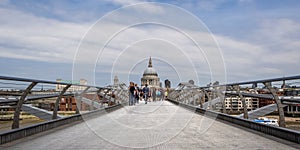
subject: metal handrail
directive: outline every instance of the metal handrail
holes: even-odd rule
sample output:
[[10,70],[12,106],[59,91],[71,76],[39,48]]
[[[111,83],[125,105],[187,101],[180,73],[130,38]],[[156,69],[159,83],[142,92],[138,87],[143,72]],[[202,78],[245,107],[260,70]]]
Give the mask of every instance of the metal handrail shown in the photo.
[[52,84],[67,85],[72,85],[86,87],[91,87],[99,89],[109,89],[111,88],[103,87],[88,85],[84,85],[76,84],[61,82],[52,81],[42,80],[31,79],[27,78],[13,77],[4,76],[0,76],[0,80],[8,80],[13,81],[28,82],[34,82],[41,83]]
[[294,76],[282,77],[267,79],[258,80],[250,81],[241,82],[231,83],[218,85],[206,86],[198,87],[196,88],[204,89],[214,87],[229,86],[241,85],[252,84],[262,83],[273,82],[282,81],[293,80],[300,79],[300,75],[296,75]]

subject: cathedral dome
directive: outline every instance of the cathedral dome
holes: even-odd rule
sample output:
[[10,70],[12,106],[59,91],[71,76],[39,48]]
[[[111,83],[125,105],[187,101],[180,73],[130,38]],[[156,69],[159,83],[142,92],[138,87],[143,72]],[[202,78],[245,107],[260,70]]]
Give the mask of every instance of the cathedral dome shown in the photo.
[[147,68],[145,69],[147,70],[145,70],[143,75],[156,75],[157,76],[158,75],[155,69],[151,67],[152,68],[149,67]]
[[148,66],[145,70],[143,74],[143,77],[141,79],[141,86],[145,86],[146,84],[151,88],[158,88],[160,87],[160,83],[159,79],[158,74],[154,68],[152,66],[152,61],[151,56],[149,60]]
[[146,70],[144,72],[143,76],[144,76],[147,75],[145,76],[150,75],[154,75],[158,76],[157,72],[156,71],[152,66],[152,61],[151,56],[149,60],[148,68],[146,68]]

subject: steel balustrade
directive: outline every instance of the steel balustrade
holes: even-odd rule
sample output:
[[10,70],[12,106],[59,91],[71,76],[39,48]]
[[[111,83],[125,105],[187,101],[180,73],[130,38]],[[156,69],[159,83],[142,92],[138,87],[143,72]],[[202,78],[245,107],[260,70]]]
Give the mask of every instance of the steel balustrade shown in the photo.
[[[242,101],[243,106],[244,118],[249,118],[248,113],[247,106],[245,101],[245,97],[253,97],[271,99],[275,99],[276,103],[279,114],[279,124],[281,127],[285,127],[284,114],[283,107],[287,105],[282,105],[282,102],[287,102],[299,104],[300,102],[300,98],[296,96],[289,97],[283,96],[278,96],[277,92],[275,88],[271,86],[273,82],[283,82],[284,86],[286,81],[295,80],[300,80],[300,75],[296,75],[298,76],[293,76],[276,78],[243,82],[231,83],[227,84],[215,85],[199,87],[185,83],[180,83],[177,88],[174,89],[169,95],[169,99],[177,101],[181,103],[197,106],[199,105],[205,109],[212,109],[212,110],[216,109],[218,102],[222,105],[221,107],[224,113],[226,113],[225,102],[225,96],[235,95],[240,97]],[[243,85],[250,85],[256,89],[258,84],[263,84],[268,90],[271,94],[258,94],[243,92],[239,89]],[[192,95],[201,95],[203,99],[200,104],[196,103],[192,103],[189,101],[195,101],[196,98]]]
[[[26,102],[27,104],[33,101],[48,98],[53,98],[57,97],[55,103],[52,119],[57,119],[57,114],[59,107],[60,102],[63,96],[74,96],[76,100],[77,104],[76,113],[78,114],[81,109],[81,99],[84,94],[90,92],[96,92],[90,89],[98,89],[95,95],[100,95],[104,93],[103,99],[107,99],[109,103],[118,101],[118,103],[123,103],[128,101],[128,95],[125,94],[127,89],[125,84],[119,85],[116,87],[102,87],[87,85],[82,85],[69,83],[40,80],[24,78],[14,77],[0,76],[0,80],[9,82],[10,83],[1,82],[0,84],[4,84],[5,86],[0,87],[2,97],[0,100],[0,106],[12,106],[6,108],[15,108],[12,126],[12,130],[13,129],[19,128],[20,112],[21,114],[23,104]],[[47,92],[44,90],[41,92],[33,89],[39,84],[42,84],[42,89],[48,85],[52,85],[52,89],[59,85],[59,86],[64,85],[63,89],[60,91],[55,91],[51,90]],[[21,89],[27,86],[25,90],[20,90],[16,92],[12,90],[5,92],[5,90],[8,90],[9,84],[13,84],[15,86],[22,86]],[[84,88],[84,90],[74,89],[77,91],[72,92],[68,92],[71,86],[82,87]],[[119,91],[120,96],[114,94],[115,98],[112,98],[113,91]],[[35,110],[38,111],[38,109]],[[14,88],[16,87],[11,87]],[[30,106],[33,107],[35,106]],[[25,107],[28,108],[30,107]]]

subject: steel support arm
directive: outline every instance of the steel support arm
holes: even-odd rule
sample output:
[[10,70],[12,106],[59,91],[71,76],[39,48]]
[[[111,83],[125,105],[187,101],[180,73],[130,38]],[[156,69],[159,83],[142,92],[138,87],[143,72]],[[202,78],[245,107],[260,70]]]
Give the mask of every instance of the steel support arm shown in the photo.
[[80,94],[78,98],[76,98],[76,106],[77,104],[76,110],[76,114],[79,114],[81,109],[81,103],[83,95],[90,89],[90,87],[86,87]]
[[61,99],[63,95],[67,90],[70,86],[71,88],[71,84],[67,85],[66,85],[60,93],[61,94],[57,97],[54,108],[53,113],[52,119],[57,119],[58,106]]
[[237,85],[233,87],[237,92],[237,93],[239,96],[242,102],[244,114],[243,117],[246,119],[250,118],[249,117],[247,108],[246,104],[245,99],[241,93],[240,91],[240,87]]
[[38,82],[32,82],[26,89],[21,96],[17,104],[16,111],[15,109],[13,121],[12,128],[13,129],[19,128],[19,124],[20,114],[21,108],[26,97],[31,90]]
[[264,83],[263,83],[269,90],[273,96],[277,104],[277,106],[279,114],[279,126],[281,127],[285,127],[285,119],[284,115],[283,106],[280,99],[279,98],[277,94],[275,89],[272,87],[270,82],[266,82]]

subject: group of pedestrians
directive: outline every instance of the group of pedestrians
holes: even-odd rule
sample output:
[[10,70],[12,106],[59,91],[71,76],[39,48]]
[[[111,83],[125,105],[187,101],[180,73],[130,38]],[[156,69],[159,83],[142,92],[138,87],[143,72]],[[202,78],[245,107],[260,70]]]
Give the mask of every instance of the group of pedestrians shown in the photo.
[[149,92],[149,87],[148,89],[147,85],[142,89],[139,88],[137,84],[135,84],[132,82],[130,82],[129,91],[129,105],[131,106],[139,103],[140,99],[145,99],[145,103],[147,103],[148,96]]
[[167,90],[165,93],[162,91],[158,89],[150,89],[146,83],[145,86],[146,87],[141,88],[137,87],[139,86],[133,82],[130,82],[129,91],[129,106],[131,106],[139,103],[140,100],[144,100],[145,101],[145,105],[152,97],[152,101],[163,100],[165,96],[163,95],[167,95]]
[[152,101],[159,101],[164,99],[164,95],[163,97],[164,94],[162,93],[164,92],[158,89],[153,89],[151,93]]

